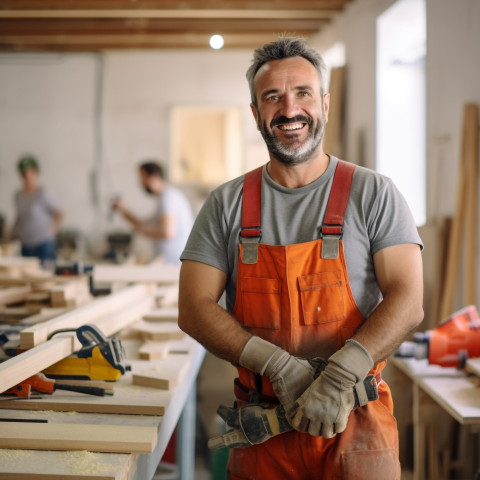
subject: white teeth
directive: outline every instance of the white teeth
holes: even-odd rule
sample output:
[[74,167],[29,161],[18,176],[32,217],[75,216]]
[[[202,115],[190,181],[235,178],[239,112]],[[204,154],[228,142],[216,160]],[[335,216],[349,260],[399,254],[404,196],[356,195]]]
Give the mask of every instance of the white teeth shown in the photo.
[[302,128],[303,124],[302,123],[298,123],[296,124],[288,124],[280,125],[278,128],[282,130],[293,130]]

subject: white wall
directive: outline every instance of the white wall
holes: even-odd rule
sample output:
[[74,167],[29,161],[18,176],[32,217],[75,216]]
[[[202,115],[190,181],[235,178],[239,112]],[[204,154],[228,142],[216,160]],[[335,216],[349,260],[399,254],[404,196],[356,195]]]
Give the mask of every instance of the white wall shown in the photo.
[[261,139],[250,111],[248,86],[244,75],[251,58],[251,51],[157,51],[129,51],[125,52],[109,52],[102,55],[86,54],[0,54],[0,211],[11,225],[14,215],[12,197],[20,182],[15,165],[20,154],[30,152],[38,156],[41,164],[41,181],[55,191],[63,206],[66,216],[64,226],[79,229],[95,244],[105,231],[127,226],[119,219],[108,222],[108,197],[118,191],[134,211],[148,216],[153,202],[139,188],[136,166],[146,156],[158,157],[168,163],[170,148],[169,111],[175,105],[197,105],[236,106],[242,109],[243,167],[249,168],[251,162],[266,161]]

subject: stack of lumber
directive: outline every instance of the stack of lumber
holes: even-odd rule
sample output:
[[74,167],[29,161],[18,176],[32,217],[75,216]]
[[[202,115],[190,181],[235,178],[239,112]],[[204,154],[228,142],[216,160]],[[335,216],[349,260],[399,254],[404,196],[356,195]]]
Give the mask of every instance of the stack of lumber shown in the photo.
[[[60,390],[52,394],[26,400],[4,399],[0,402],[0,419],[12,417],[45,418],[49,423],[19,423],[0,423],[0,479],[4,471],[4,466],[12,464],[13,470],[20,462],[10,459],[19,455],[34,455],[41,452],[29,452],[20,449],[50,450],[44,453],[52,457],[57,449],[63,463],[68,450],[88,450],[92,452],[106,452],[135,454],[153,452],[159,426],[172,397],[172,393],[188,370],[197,344],[179,330],[177,322],[178,310],[175,305],[178,292],[178,275],[171,276],[170,285],[165,275],[161,287],[147,282],[137,283],[105,296],[96,298],[80,306],[70,307],[66,301],[79,293],[69,282],[49,286],[50,295],[54,291],[56,303],[66,302],[66,306],[46,309],[25,319],[27,326],[20,331],[20,347],[26,351],[0,364],[0,393],[78,350],[80,346],[74,332],[62,333],[48,339],[53,331],[64,328],[76,328],[87,323],[96,325],[106,336],[120,335],[131,369],[112,385],[114,396],[97,397]],[[66,471],[64,478],[78,478],[63,465]],[[130,418],[118,425],[119,413]],[[71,418],[60,412],[78,412]],[[152,349],[149,354],[141,354],[144,347]],[[75,457],[76,466],[80,469],[82,461]],[[112,422],[103,418],[112,415]],[[100,423],[94,416],[103,417]],[[55,413],[63,420],[51,416]],[[100,473],[94,478],[103,478]]]
[[34,313],[38,313],[47,308],[54,308],[77,307],[92,300],[90,293],[89,280],[88,276],[78,276],[66,277],[49,275],[51,276],[37,277],[33,276],[13,277],[6,275],[0,275],[0,311],[9,314],[8,307],[14,307],[19,316],[26,316]]

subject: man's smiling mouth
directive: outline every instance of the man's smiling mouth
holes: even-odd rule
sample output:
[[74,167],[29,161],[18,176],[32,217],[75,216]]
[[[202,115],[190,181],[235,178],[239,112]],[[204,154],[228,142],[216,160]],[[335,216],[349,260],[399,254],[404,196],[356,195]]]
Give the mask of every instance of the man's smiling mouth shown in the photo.
[[277,128],[283,131],[290,131],[297,130],[303,128],[305,124],[303,123],[294,123],[290,124],[281,124],[277,125]]

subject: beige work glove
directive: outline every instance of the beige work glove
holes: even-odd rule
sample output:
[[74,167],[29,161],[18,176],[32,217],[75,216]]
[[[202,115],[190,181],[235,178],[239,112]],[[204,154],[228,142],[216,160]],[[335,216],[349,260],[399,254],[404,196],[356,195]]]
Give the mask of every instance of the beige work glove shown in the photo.
[[293,411],[296,399],[311,385],[314,379],[315,369],[307,360],[298,358],[290,354],[281,348],[257,336],[252,336],[247,342],[241,354],[239,361],[240,365],[262,375],[267,376],[272,383],[273,389],[279,401],[283,406],[288,417]]
[[297,401],[298,409],[294,415],[291,423],[294,428],[300,431],[327,438],[331,438],[345,430],[349,415],[354,406],[355,401],[353,389],[359,383],[359,391],[363,385],[363,381],[372,367],[374,363],[368,351],[357,341],[349,339],[344,346],[329,358],[326,368]]

